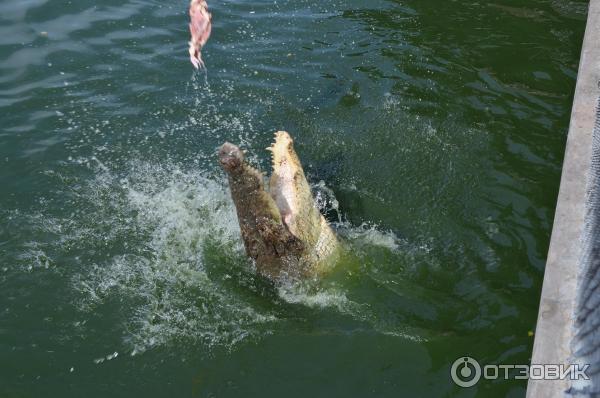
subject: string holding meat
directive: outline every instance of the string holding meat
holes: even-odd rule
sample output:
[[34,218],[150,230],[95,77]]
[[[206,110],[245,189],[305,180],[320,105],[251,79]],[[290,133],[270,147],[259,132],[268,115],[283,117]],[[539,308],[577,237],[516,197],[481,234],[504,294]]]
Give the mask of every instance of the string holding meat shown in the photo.
[[190,25],[189,23],[191,38],[189,45],[190,60],[196,69],[204,68],[204,63],[201,57],[201,50],[208,40],[211,33],[211,15],[208,11],[208,6],[205,0],[191,0],[189,12],[190,18]]

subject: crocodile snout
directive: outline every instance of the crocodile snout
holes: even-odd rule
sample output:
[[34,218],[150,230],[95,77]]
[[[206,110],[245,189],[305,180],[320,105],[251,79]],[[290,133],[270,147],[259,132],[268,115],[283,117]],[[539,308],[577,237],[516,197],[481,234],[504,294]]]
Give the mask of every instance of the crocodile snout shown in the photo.
[[223,168],[228,172],[232,172],[240,168],[244,160],[244,156],[242,150],[237,146],[228,142],[226,142],[220,147],[218,152],[219,160]]

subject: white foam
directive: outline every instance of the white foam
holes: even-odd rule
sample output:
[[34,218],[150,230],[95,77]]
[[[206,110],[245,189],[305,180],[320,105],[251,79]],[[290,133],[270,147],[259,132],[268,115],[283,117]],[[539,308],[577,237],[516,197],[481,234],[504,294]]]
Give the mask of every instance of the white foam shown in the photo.
[[311,308],[334,308],[343,313],[353,313],[352,309],[356,304],[348,300],[345,292],[339,289],[332,287],[322,287],[315,289],[305,284],[297,283],[295,284],[286,284],[278,287],[278,292],[279,296],[289,303],[298,304],[302,304]]
[[388,249],[392,251],[398,251],[401,247],[406,245],[406,242],[397,237],[393,231],[389,231],[381,230],[375,225],[364,223],[357,227],[352,226],[348,223],[342,223],[337,225],[337,230],[339,234],[343,236],[357,246],[376,246]]
[[85,311],[91,311],[116,295],[133,304],[126,326],[133,353],[181,339],[199,340],[208,346],[217,345],[231,346],[258,332],[254,325],[276,321],[274,316],[256,309],[222,287],[218,278],[208,274],[204,256],[205,249],[212,244],[223,248],[224,257],[228,253],[241,258],[242,246],[234,207],[229,197],[225,182],[208,178],[200,172],[182,171],[174,166],[163,166],[140,162],[132,162],[123,177],[103,167],[99,167],[97,177],[83,190],[93,205],[112,208],[110,225],[129,224],[139,242],[129,242],[128,253],[115,255],[108,263],[92,265],[83,273],[74,278],[74,284],[84,295],[80,308]]

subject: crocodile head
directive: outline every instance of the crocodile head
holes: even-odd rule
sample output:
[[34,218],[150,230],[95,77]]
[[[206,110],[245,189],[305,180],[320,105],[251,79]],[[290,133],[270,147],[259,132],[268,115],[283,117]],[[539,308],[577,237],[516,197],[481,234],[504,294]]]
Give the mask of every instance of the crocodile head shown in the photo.
[[325,260],[330,257],[337,245],[337,241],[331,229],[317,208],[299,159],[293,147],[293,140],[287,132],[276,132],[274,143],[268,149],[272,155],[273,169],[269,184],[269,190],[265,189],[263,174],[245,162],[243,150],[230,143],[223,144],[219,150],[219,162],[228,175],[232,197],[235,204],[243,240],[248,255],[255,260],[259,272],[268,277],[277,278],[283,273],[287,275],[304,275],[320,271]]

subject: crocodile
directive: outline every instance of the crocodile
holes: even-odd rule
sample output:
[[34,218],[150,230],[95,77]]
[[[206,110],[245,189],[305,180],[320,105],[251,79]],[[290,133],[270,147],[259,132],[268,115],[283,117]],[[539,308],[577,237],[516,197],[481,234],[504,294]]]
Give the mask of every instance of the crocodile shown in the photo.
[[321,275],[332,269],[340,255],[340,244],[333,230],[318,209],[305,175],[299,158],[294,149],[292,137],[286,131],[277,131],[275,135],[275,141],[267,150],[271,152],[273,170],[267,185],[265,175],[245,161],[244,152],[236,145],[226,142],[218,150],[219,162],[227,174],[232,198],[235,205],[242,237],[247,255],[254,260],[258,273],[272,280],[313,277]]

